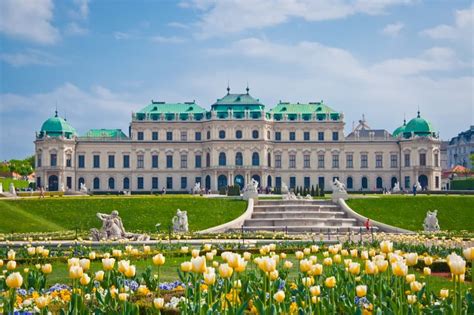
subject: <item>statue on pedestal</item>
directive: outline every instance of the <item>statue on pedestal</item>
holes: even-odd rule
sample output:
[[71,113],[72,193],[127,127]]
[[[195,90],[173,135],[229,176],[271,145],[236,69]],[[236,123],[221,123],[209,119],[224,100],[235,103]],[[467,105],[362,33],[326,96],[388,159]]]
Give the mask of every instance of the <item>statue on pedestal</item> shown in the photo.
[[396,182],[394,185],[393,189],[392,190],[393,193],[399,193],[400,191],[400,187],[399,182]]
[[289,191],[288,187],[285,182],[282,182],[281,189],[281,194],[283,195],[288,193]]
[[141,234],[127,233],[124,228],[122,221],[117,210],[113,210],[111,214],[96,213],[97,217],[102,221],[102,226],[101,230],[91,229],[91,236],[93,241],[110,240],[119,240],[142,241],[147,241],[151,238],[145,234]]
[[177,215],[172,218],[173,230],[175,232],[182,232],[187,233],[189,229],[188,224],[187,211],[182,211],[178,209],[176,214]]
[[438,223],[437,214],[437,210],[432,211],[434,212],[428,211],[423,225],[425,233],[426,232],[436,232],[440,231],[440,228]]
[[257,199],[258,199],[258,188],[259,182],[252,178],[251,183],[248,183],[244,188],[242,198],[245,200],[249,200],[250,198]]
[[340,199],[346,200],[348,199],[348,195],[344,184],[340,182],[337,178],[335,178],[332,184],[332,198],[333,202],[335,202]]
[[0,193],[3,193],[3,183],[0,182]]
[[200,182],[196,182],[192,190],[193,195],[194,194],[198,194],[201,193],[201,186]]
[[87,193],[88,191],[88,190],[85,184],[83,183],[81,183],[80,186],[80,192]]

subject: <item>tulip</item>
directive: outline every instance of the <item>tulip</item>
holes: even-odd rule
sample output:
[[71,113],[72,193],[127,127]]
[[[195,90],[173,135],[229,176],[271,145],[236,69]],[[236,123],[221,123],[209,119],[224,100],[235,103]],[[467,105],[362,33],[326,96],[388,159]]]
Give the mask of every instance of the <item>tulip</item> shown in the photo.
[[133,248],[133,246],[129,245],[128,244],[125,248],[125,249],[127,253],[131,253]]
[[474,247],[469,247],[471,248],[467,248],[463,250],[463,254],[466,260],[473,261],[474,261]]
[[386,240],[381,242],[380,245],[381,252],[386,253],[386,254],[392,252],[393,250],[393,243],[390,241]]
[[304,248],[303,251],[304,255],[306,255],[306,256],[310,254],[311,253],[311,249],[309,248]]
[[7,255],[8,260],[12,260],[11,261],[15,260],[16,252],[13,250],[9,250],[7,254]]
[[431,269],[428,267],[424,267],[423,272],[425,276],[427,276],[431,275]]
[[329,277],[325,279],[325,286],[329,288],[334,288],[336,285],[336,279],[333,275],[332,277]]
[[233,283],[233,287],[239,289],[243,286],[242,285],[241,280],[235,280]]
[[413,266],[417,264],[418,260],[418,254],[416,253],[408,253],[406,256],[406,265],[409,266]]
[[189,249],[187,246],[183,246],[182,248],[181,246],[180,252],[184,254],[188,253]]
[[276,244],[274,243],[272,243],[268,245],[271,251],[275,251],[276,249]]
[[304,273],[308,272],[311,268],[312,266],[312,262],[310,260],[304,259],[302,260],[300,260],[300,271]]
[[417,299],[416,295],[407,295],[407,300],[409,304],[413,304],[416,303]]
[[466,270],[465,265],[466,267],[466,261],[464,260],[459,256],[454,253],[447,257],[447,262],[452,274],[455,275],[464,275]]
[[29,268],[24,268],[23,272],[24,270],[24,273],[28,273],[29,272]]
[[336,263],[341,263],[342,260],[341,255],[338,254],[333,256],[333,261]]
[[95,280],[101,282],[103,281],[105,272],[101,270],[99,272],[98,270],[95,274]]
[[96,258],[96,253],[93,251],[92,250],[89,254],[89,259],[91,260],[95,260]]
[[219,267],[219,273],[222,278],[229,278],[231,277],[233,273],[233,269],[227,264],[221,264]]
[[385,272],[387,270],[388,266],[388,261],[386,260],[376,260],[375,263],[379,272]]
[[189,272],[192,271],[193,266],[191,262],[188,261],[186,262],[181,263],[181,271],[185,272]]
[[118,263],[118,271],[123,274],[127,270],[130,265],[130,261],[126,260],[120,260]]
[[41,264],[36,264],[35,267],[38,271],[39,270],[41,269]]
[[311,298],[311,302],[314,304],[318,303],[320,300],[321,299],[317,296],[312,296]]
[[214,254],[211,252],[207,252],[206,255],[205,254],[207,260],[212,261],[214,258]]
[[392,271],[394,275],[399,276],[406,276],[408,269],[407,265],[402,261],[398,261],[394,263],[392,263]]
[[4,261],[0,259],[0,268],[4,265]]
[[287,258],[287,254],[282,252],[281,254],[280,252],[280,258],[282,259],[286,259]]
[[324,258],[329,257],[329,252],[328,251],[324,251],[323,253],[323,257],[326,257]]
[[79,258],[72,258],[68,259],[68,267],[75,266],[79,266]]
[[269,257],[265,257],[260,261],[259,268],[262,270],[267,273],[275,270],[276,268],[276,264],[275,260]]
[[246,261],[250,261],[251,259],[251,253],[249,252],[244,252],[243,256]]
[[333,262],[332,258],[328,257],[329,258],[325,258],[323,261],[323,264],[326,266],[331,266]]
[[356,288],[356,293],[359,298],[361,298],[365,296],[366,296],[367,292],[367,286],[365,285],[358,285]]
[[154,307],[158,309],[162,309],[164,306],[165,301],[164,300],[163,298],[155,298],[153,301],[153,303]]
[[112,256],[118,258],[120,258],[122,255],[122,251],[120,250],[114,249],[112,252]]
[[195,258],[199,256],[200,252],[198,249],[193,249],[191,253],[192,257]]
[[347,249],[344,249],[341,251],[341,255],[344,256],[349,256],[349,253]]
[[69,277],[72,279],[79,279],[83,275],[83,271],[82,267],[75,265],[74,265],[70,267],[69,272]]
[[125,293],[121,293],[117,296],[119,296],[119,300],[124,302],[125,301],[128,299],[129,294]]
[[212,246],[211,244],[204,244],[203,246],[203,250],[206,251],[210,251]]
[[358,251],[357,249],[354,249],[350,250],[350,255],[355,258],[359,257],[358,256]]
[[304,253],[300,251],[296,251],[295,254],[295,258],[298,260],[300,260],[304,258]]
[[7,270],[11,271],[15,269],[16,269],[16,265],[17,265],[16,261],[8,261],[7,264],[6,269],[7,267]]
[[406,281],[407,283],[411,283],[416,280],[415,274],[409,274],[407,275],[406,276]]
[[449,290],[447,289],[441,289],[440,292],[440,297],[444,299],[448,297],[449,295]]
[[90,261],[91,260],[87,259],[84,258],[79,261],[79,264],[83,269],[85,271],[89,270],[90,266]]
[[246,261],[241,257],[239,255],[236,267],[233,269],[237,272],[241,272],[245,271],[247,265],[247,261]]
[[49,250],[47,249],[43,249],[43,251],[41,253],[42,257],[46,257],[45,258],[49,256]]
[[414,281],[410,283],[410,288],[412,292],[417,292],[421,290],[423,286],[420,282],[416,281]]
[[239,263],[238,258],[239,260],[239,256],[238,254],[230,253],[226,256],[226,260],[230,267],[234,268],[238,266]]
[[365,273],[369,275],[373,275],[377,273],[378,272],[377,267],[374,262],[367,260],[365,266]]
[[424,257],[424,263],[427,267],[428,266],[432,265],[433,261],[433,258],[429,256],[425,256],[427,257]]
[[203,274],[204,282],[207,285],[214,285],[216,280],[216,274],[214,272],[208,273],[210,272],[207,272]]
[[206,270],[206,260],[204,256],[200,256],[202,257],[196,257],[191,259],[192,267],[192,271],[196,273],[204,273]]
[[49,302],[50,302],[50,298],[45,296],[41,296],[37,298],[36,297],[35,302],[36,306],[40,309],[42,309],[48,306]]
[[131,265],[125,270],[124,274],[126,277],[131,278],[135,276],[136,272],[136,267],[135,265]]
[[43,246],[39,246],[35,248],[35,250],[36,254],[41,255],[43,253],[44,249],[44,248]]
[[276,302],[280,303],[284,301],[285,297],[285,295],[284,291],[280,290],[276,292],[273,296],[273,298],[274,298]]
[[115,260],[114,258],[103,258],[102,261],[103,269],[107,271],[110,270],[112,270],[114,268]]
[[41,269],[42,273],[47,274],[51,273],[52,271],[52,265],[50,264],[46,264],[42,266],[41,265]]
[[32,256],[35,255],[36,251],[34,247],[28,247],[27,250],[28,255]]
[[314,284],[314,278],[312,277],[303,277],[302,280],[302,284],[307,287],[309,287]]
[[14,289],[18,289],[22,286],[23,282],[23,278],[19,272],[12,272],[6,279],[6,283],[8,287]]
[[319,250],[319,246],[315,245],[313,245],[309,248],[311,248],[311,252],[313,253],[317,253]]
[[312,296],[319,296],[321,294],[321,290],[319,285],[315,286],[311,286],[310,288],[310,292]]
[[361,259],[363,260],[367,260],[369,256],[368,253],[368,251],[362,251],[361,254]]
[[320,276],[322,274],[323,270],[323,265],[319,264],[316,264],[311,267],[310,274],[314,276]]
[[318,259],[317,256],[310,256],[309,259],[313,264],[317,263]]
[[270,271],[269,276],[270,280],[275,281],[277,279],[278,279],[279,274],[278,271],[279,270],[275,270],[271,272]]
[[293,267],[293,263],[292,262],[287,260],[287,261],[284,262],[283,267],[286,269],[291,269]]
[[84,273],[81,277],[80,280],[80,284],[84,286],[88,285],[90,282],[90,276],[89,278],[88,274]]
[[360,272],[360,264],[358,263],[350,263],[349,266],[349,272],[353,275],[358,275]]
[[160,253],[153,256],[152,261],[153,259],[153,264],[158,265],[156,266],[160,266],[164,264],[165,262],[165,256],[162,254]]

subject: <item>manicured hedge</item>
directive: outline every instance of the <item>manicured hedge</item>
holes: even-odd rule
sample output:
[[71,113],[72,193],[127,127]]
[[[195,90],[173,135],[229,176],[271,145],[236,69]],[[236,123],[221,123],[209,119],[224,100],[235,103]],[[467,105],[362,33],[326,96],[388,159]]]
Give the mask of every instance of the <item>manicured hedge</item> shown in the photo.
[[451,181],[450,189],[453,190],[474,190],[474,178],[467,178],[465,179],[459,179]]

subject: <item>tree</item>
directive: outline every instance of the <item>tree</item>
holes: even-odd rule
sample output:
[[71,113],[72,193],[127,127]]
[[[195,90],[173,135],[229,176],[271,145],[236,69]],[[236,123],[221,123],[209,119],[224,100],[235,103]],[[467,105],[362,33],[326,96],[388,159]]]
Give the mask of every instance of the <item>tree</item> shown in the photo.
[[471,170],[474,171],[474,153],[471,153],[470,156],[471,166]]

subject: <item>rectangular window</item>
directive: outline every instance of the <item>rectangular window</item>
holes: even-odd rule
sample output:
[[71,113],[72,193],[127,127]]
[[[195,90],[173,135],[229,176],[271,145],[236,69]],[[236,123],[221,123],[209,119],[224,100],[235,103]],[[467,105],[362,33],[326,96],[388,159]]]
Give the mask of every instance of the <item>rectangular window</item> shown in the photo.
[[289,139],[290,141],[294,141],[296,139],[296,135],[295,132],[290,132],[289,135]]
[[168,141],[172,141],[173,139],[173,133],[169,131],[166,133],[166,140]]
[[130,156],[128,155],[124,155],[123,158],[123,168],[129,168],[130,166]]
[[410,176],[405,176],[404,181],[405,187],[406,189],[410,189],[411,187],[410,180]]
[[201,183],[201,177],[195,177],[195,183]]
[[[42,165],[42,158],[41,154],[38,154],[36,158],[36,163],[37,167],[41,167]],[[40,186],[39,184],[38,186]]]
[[332,140],[334,141],[338,141],[339,139],[339,134],[336,130],[336,132],[332,132]]
[[141,141],[144,140],[144,133],[141,131],[140,130],[137,134],[137,139]]
[[289,168],[296,168],[296,155],[292,155],[294,154],[290,155],[289,156]]
[[159,187],[158,177],[152,177],[152,189],[158,189]]
[[420,166],[426,166],[426,155],[425,153],[421,153],[419,154]]
[[187,187],[187,177],[181,177],[181,189],[186,189]]
[[309,188],[310,186],[310,177],[304,177],[304,186],[305,188]]
[[137,177],[137,189],[144,189],[144,178],[142,177]]
[[324,141],[324,132],[318,132],[318,141]]
[[275,168],[281,168],[281,155],[277,154],[279,155],[275,155]]
[[157,141],[158,139],[158,132],[154,131],[152,133],[152,139],[153,141]]
[[290,189],[295,189],[296,185],[296,177],[290,177]]
[[197,141],[201,141],[201,132],[195,132],[195,140]]
[[310,139],[310,132],[304,132],[304,141],[309,141]]
[[325,178],[323,177],[318,177],[318,185],[320,189],[324,191],[325,183]]
[[353,168],[353,155],[351,154],[347,154],[346,157],[346,168]]
[[166,158],[166,167],[169,168],[173,168],[173,156],[171,155],[167,155]]
[[304,168],[310,168],[310,155],[308,154],[306,155],[304,155]]
[[195,158],[195,168],[201,168],[202,166],[202,156],[200,155],[196,155]]
[[158,155],[152,155],[152,168],[158,168]]
[[279,188],[280,188],[282,184],[281,177],[275,177],[275,186]]
[[72,189],[72,177],[69,177],[69,175],[66,179],[66,186],[68,189]]
[[436,153],[434,155],[434,165],[435,167],[439,167],[439,155],[440,154]]
[[321,155],[318,155],[318,168],[322,169],[325,168],[325,156],[323,154],[319,154]]
[[336,155],[332,155],[332,168],[339,168],[339,155],[335,154]]
[[57,166],[57,154],[50,154],[50,165],[53,166]]
[[166,188],[169,189],[173,189],[173,178],[171,177],[167,177],[166,180]]
[[379,154],[376,154],[376,168],[383,168],[383,155]]
[[78,158],[78,168],[85,168],[85,156],[83,155],[79,155]]
[[397,168],[398,166],[398,156],[396,154],[392,154],[391,157],[391,168]]
[[410,155],[411,154],[407,153],[405,154],[404,155],[404,166],[406,167],[410,167]]
[[66,160],[66,167],[72,167],[72,160],[71,155],[67,155]]
[[368,168],[368,155],[366,154],[362,154],[361,157],[361,166],[359,167],[364,168]]
[[187,167],[187,155],[181,155],[181,161],[180,165],[182,169],[188,168]]
[[181,141],[187,141],[187,131],[181,131]]
[[435,188],[439,188],[440,180],[439,181],[439,176],[435,176]]
[[277,141],[281,141],[281,132],[277,131],[279,132],[275,132],[275,140]]
[[137,155],[137,168],[144,168],[144,155]]
[[115,168],[115,155],[109,155],[108,158],[108,168]]
[[100,156],[98,155],[94,155],[93,158],[93,168],[100,168]]

